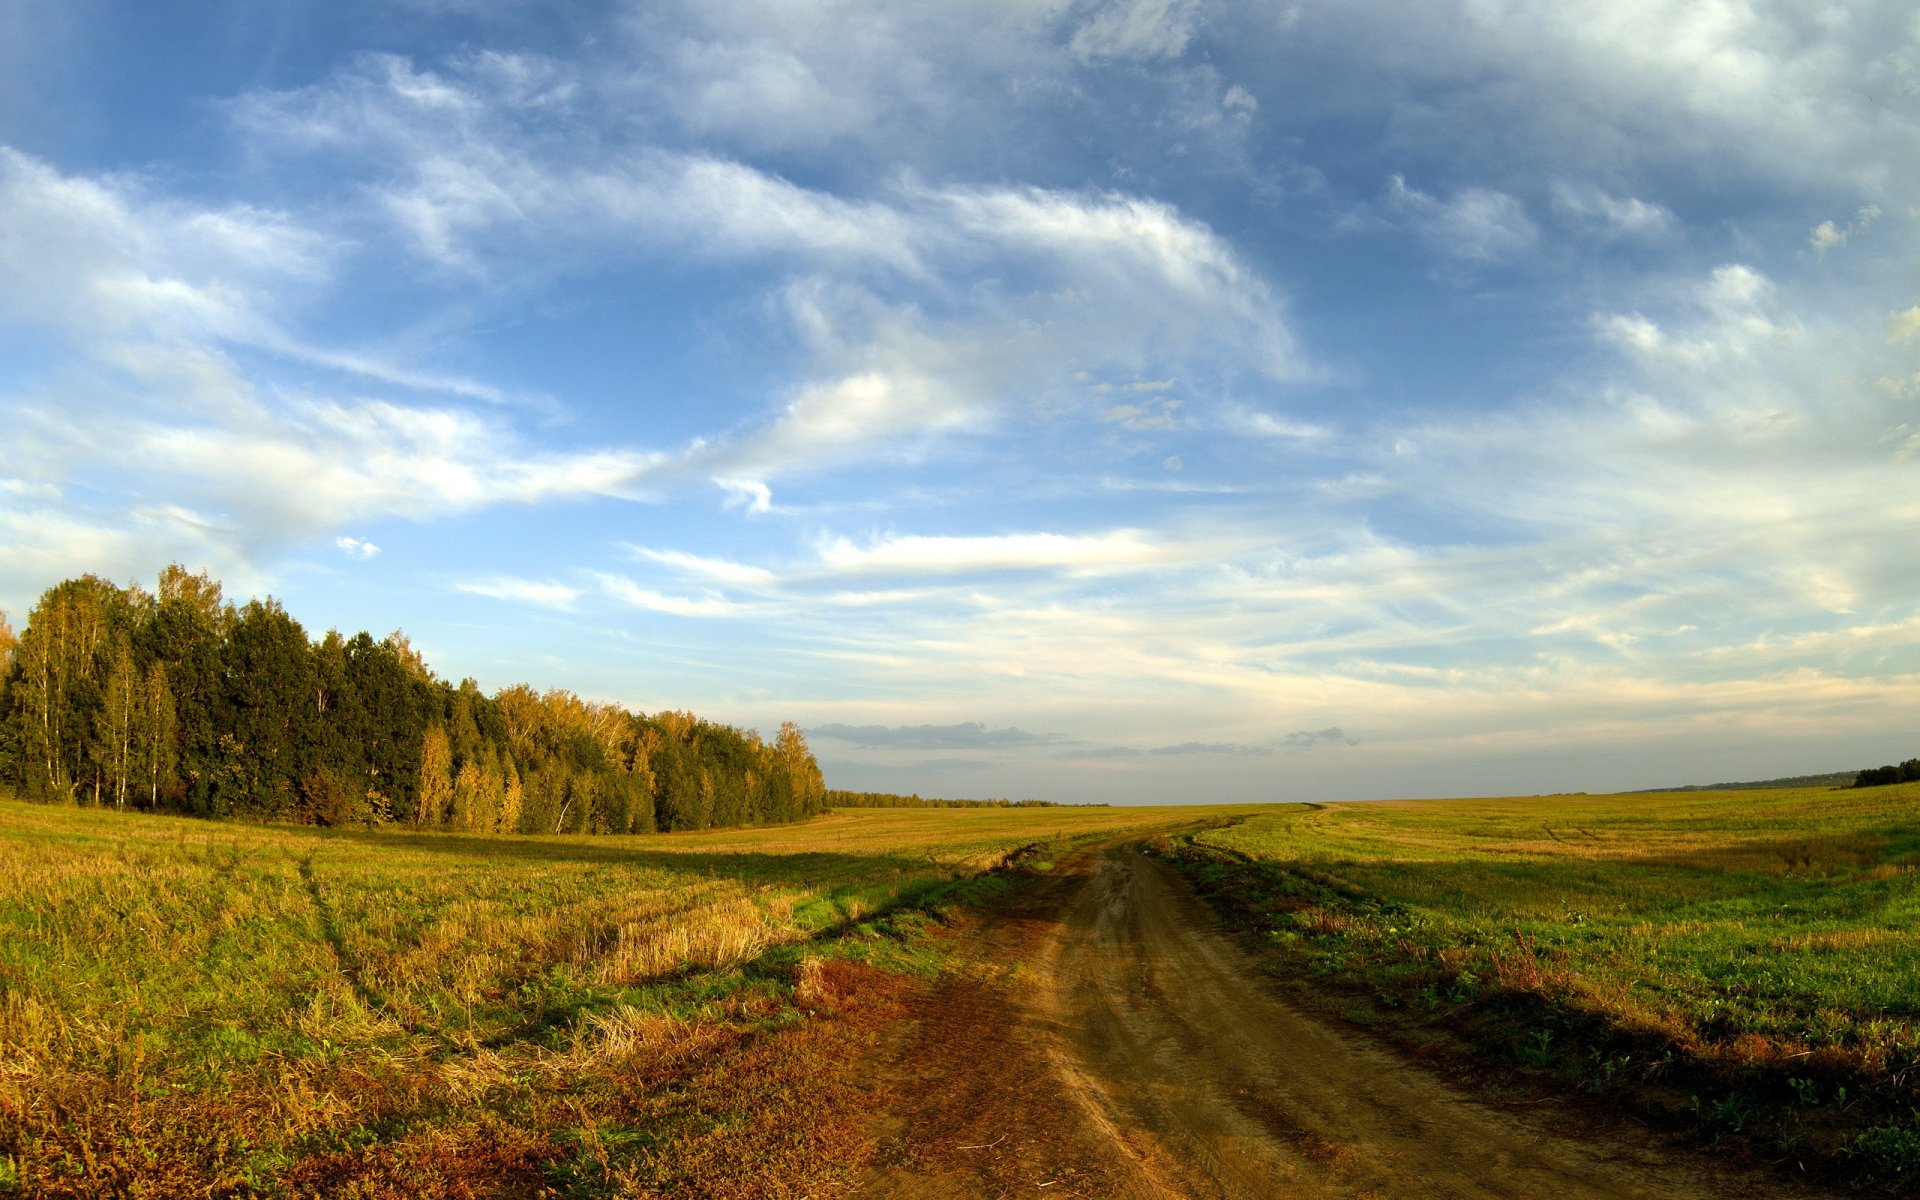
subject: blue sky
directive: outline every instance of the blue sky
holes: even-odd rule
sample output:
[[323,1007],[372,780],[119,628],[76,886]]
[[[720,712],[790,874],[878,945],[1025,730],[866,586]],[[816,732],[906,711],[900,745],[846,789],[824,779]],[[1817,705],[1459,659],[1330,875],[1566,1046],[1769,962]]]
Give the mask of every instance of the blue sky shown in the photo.
[[1920,255],[1920,20],[1906,3],[1699,0],[1202,3],[1195,0],[569,4],[426,0],[155,5],[95,0],[26,0],[0,11],[0,597],[17,622],[51,582],[87,571],[143,582],[175,559],[283,603],[313,631],[403,628],[443,675],[546,687],[765,728],[799,720],[836,787],[1078,800],[1225,800],[1621,789],[1871,765],[1920,753]]

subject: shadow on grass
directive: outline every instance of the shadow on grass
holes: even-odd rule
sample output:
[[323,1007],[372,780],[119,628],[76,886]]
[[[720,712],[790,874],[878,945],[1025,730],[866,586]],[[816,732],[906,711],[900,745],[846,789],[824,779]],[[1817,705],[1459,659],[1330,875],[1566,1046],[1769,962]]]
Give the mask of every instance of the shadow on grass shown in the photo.
[[[633,1006],[687,1019],[705,1002],[752,992],[790,996],[802,961],[812,958],[843,958],[883,964],[892,971],[916,974],[935,969],[943,953],[923,935],[929,927],[945,923],[952,909],[978,908],[1008,894],[1034,875],[1023,866],[1005,862],[992,870],[951,879],[930,878],[913,881],[876,907],[853,916],[845,914],[808,931],[803,937],[770,945],[743,959],[723,964],[690,964],[658,974],[640,983],[592,986],[549,998],[483,1043],[492,1049],[542,1039],[558,1031],[575,1029],[587,1017]],[[791,1015],[784,1000],[774,1013]]]
[[[324,840],[359,844],[385,851],[416,852],[462,858],[484,863],[516,862],[631,867],[678,876],[733,879],[751,882],[814,884],[855,878],[882,882],[913,874],[955,875],[967,873],[956,865],[942,863],[929,854],[897,853],[860,854],[837,851],[761,852],[734,850],[653,850],[635,846],[532,837],[463,835],[432,832],[377,830],[313,830],[312,835]],[[616,844],[619,839],[608,837],[600,840]]]
[[1513,917],[1540,916],[1544,905],[1584,898],[1645,906],[1649,918],[1683,913],[1690,906],[1746,901],[1773,910],[1786,901],[1796,916],[1859,917],[1863,898],[1891,899],[1920,891],[1920,828],[1886,826],[1836,833],[1755,838],[1655,853],[1536,855],[1411,851],[1404,857],[1355,858],[1336,855],[1248,855],[1226,848],[1206,847],[1204,852],[1264,867],[1340,893],[1348,900],[1430,904],[1438,911],[1463,914],[1511,905]]

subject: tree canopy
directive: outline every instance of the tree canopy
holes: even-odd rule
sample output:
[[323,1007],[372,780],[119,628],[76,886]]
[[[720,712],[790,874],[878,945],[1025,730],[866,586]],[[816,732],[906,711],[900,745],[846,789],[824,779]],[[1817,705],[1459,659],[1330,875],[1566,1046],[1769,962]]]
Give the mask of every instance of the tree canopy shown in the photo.
[[1859,788],[1891,785],[1904,782],[1920,781],[1920,758],[1906,760],[1900,764],[1864,769],[1857,774],[1853,787]]
[[674,710],[647,716],[557,690],[515,685],[488,697],[470,678],[456,685],[439,679],[399,631],[382,638],[329,631],[317,641],[273,598],[229,604],[218,581],[175,565],[162,572],[153,592],[88,576],[58,583],[40,598],[17,636],[0,616],[0,778],[29,797],[61,802],[324,824],[403,824],[476,833],[565,832],[625,833],[795,821],[824,810],[825,782],[800,730],[788,722],[773,740]]

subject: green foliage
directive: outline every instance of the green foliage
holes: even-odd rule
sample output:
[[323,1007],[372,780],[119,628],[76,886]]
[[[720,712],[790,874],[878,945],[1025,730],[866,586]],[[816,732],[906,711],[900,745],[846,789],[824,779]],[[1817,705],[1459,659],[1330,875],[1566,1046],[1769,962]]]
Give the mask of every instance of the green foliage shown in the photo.
[[1911,1182],[1920,1178],[1920,1112],[1915,1112],[1909,1120],[1875,1127],[1861,1132],[1853,1141],[1850,1150],[1868,1170],[1885,1179]]
[[317,642],[272,598],[230,606],[217,582],[174,565],[162,573],[155,594],[88,576],[48,589],[18,639],[0,623],[0,780],[40,800],[340,826],[388,821],[476,833],[591,832],[624,834],[798,821],[824,812],[826,788],[798,727],[784,725],[775,741],[674,711],[648,717],[558,691],[539,694],[521,685],[488,698],[470,679],[455,687],[437,678],[403,636],[328,633]]
[[1862,770],[1855,778],[1853,786],[1859,788],[1887,786],[1905,782],[1920,781],[1920,757],[1897,764]]

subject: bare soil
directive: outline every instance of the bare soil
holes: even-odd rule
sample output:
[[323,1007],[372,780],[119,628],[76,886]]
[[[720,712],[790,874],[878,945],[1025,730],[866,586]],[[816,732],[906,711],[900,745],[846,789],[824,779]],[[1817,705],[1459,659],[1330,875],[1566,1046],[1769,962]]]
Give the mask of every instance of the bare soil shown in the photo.
[[956,933],[971,971],[927,988],[879,1056],[889,1104],[871,1118],[879,1152],[855,1194],[927,1200],[1000,1196],[1398,1198],[1809,1198],[1833,1194],[1758,1165],[1735,1162],[1581,1105],[1491,1104],[1363,1037],[1301,1012],[1282,1000],[1174,871],[1128,846],[1112,846],[1063,862],[1052,879]]

